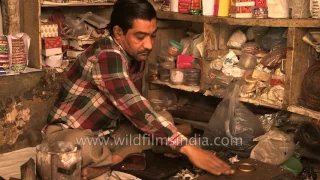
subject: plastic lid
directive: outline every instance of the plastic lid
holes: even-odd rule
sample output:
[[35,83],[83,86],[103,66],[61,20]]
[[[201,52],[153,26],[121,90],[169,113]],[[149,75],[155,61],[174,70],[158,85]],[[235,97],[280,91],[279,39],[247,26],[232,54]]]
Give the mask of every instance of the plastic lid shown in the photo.
[[184,50],[183,49],[183,46],[179,43],[176,41],[172,40],[171,39],[169,43],[172,47],[173,46],[179,50],[180,51]]
[[288,170],[294,173],[299,173],[303,170],[303,166],[300,161],[296,158],[292,156],[293,157],[291,157],[286,161],[282,164],[283,167]]

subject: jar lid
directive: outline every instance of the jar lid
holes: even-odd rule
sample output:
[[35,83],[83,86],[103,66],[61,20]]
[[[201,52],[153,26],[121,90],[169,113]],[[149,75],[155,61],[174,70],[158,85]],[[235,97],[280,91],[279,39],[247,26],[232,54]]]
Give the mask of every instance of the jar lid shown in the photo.
[[170,45],[176,48],[180,51],[184,50],[183,49],[183,46],[179,43],[177,41],[171,40],[169,42]]

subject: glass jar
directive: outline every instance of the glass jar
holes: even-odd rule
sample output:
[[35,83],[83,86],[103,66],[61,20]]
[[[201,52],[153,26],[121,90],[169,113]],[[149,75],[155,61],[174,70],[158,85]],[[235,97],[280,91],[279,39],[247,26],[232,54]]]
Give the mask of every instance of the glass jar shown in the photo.
[[161,62],[160,64],[160,68],[165,69],[169,69],[167,70],[174,68],[175,68],[175,63],[172,61],[167,61],[165,62]]
[[268,18],[268,8],[266,7],[255,7],[254,9],[253,7],[252,14],[253,18],[259,18],[261,19]]
[[183,50],[183,46],[179,43],[177,41],[171,40],[170,39],[167,51],[170,55],[175,57],[181,54],[182,50]]
[[185,72],[184,77],[186,79],[200,79],[201,75],[201,71],[198,69],[185,69],[184,74]]
[[182,69],[171,69],[170,72],[170,79],[171,83],[176,84],[182,84],[184,81],[184,73]]
[[166,82],[170,81],[170,70],[164,69],[159,69],[160,79],[160,81]]
[[199,86],[200,84],[200,79],[198,78],[185,78],[184,83],[184,85],[189,86]]

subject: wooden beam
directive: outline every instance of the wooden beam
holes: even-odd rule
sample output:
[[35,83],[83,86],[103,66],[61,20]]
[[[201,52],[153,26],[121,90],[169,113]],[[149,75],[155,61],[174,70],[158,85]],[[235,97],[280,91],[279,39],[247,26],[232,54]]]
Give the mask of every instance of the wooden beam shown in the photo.
[[29,50],[29,57],[28,55],[29,62],[29,66],[35,68],[41,69],[42,67],[41,54],[41,48],[40,27],[40,12],[41,14],[40,1],[38,0],[21,0],[21,2],[23,1],[22,7],[23,11],[21,15],[23,24],[21,24],[21,31],[29,35],[31,39],[31,42]]
[[20,32],[20,13],[19,0],[2,0],[1,3],[2,12],[3,20],[3,33],[7,35],[8,34],[15,34],[19,32]]

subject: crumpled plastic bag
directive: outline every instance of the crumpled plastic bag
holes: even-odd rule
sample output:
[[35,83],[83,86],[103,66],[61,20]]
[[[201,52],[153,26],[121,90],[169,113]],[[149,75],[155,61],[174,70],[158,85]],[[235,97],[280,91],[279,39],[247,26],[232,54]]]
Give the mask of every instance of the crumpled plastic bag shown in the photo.
[[254,141],[259,141],[259,142],[252,150],[250,156],[250,158],[258,160],[267,163],[275,165],[279,165],[286,161],[288,159],[294,154],[295,148],[295,144],[293,140],[293,137],[281,131],[276,129],[273,129],[261,136],[254,139]]
[[229,48],[233,48],[240,49],[243,44],[247,41],[247,37],[246,36],[241,30],[237,30],[237,31],[233,33],[229,40],[228,39],[227,45]]
[[257,117],[242,103],[239,100],[240,84],[238,83],[233,85],[228,94],[219,104],[209,122],[208,128],[204,132],[203,137],[207,139],[209,143],[216,147],[221,146],[232,150],[249,151],[252,149],[255,144],[252,140],[257,137],[265,133],[261,123]]

